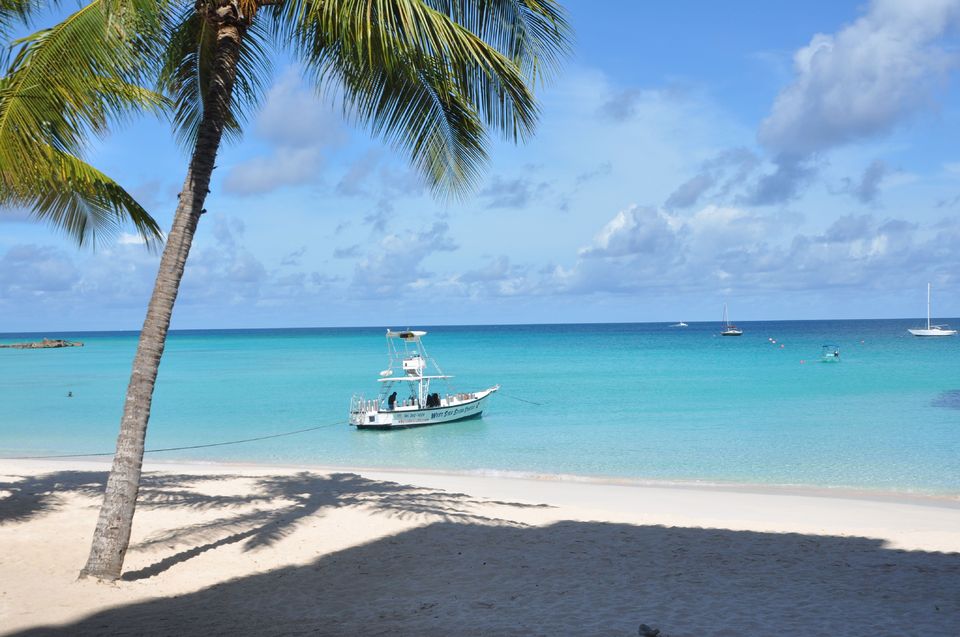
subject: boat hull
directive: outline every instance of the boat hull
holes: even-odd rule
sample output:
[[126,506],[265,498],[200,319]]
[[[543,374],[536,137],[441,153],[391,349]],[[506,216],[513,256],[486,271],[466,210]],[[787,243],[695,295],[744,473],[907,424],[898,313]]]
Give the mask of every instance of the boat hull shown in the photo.
[[479,392],[479,398],[450,405],[431,408],[415,409],[376,410],[364,413],[351,423],[358,429],[381,430],[403,429],[449,423],[472,419],[481,417],[486,401],[496,388]]
[[913,336],[923,337],[953,336],[957,334],[957,330],[947,329],[926,329],[919,328],[915,329],[907,329]]
[[457,422],[475,419],[482,417],[482,410],[465,416],[449,420],[443,420],[419,421],[396,424],[361,424],[355,425],[357,429],[364,430],[394,430],[405,429]]

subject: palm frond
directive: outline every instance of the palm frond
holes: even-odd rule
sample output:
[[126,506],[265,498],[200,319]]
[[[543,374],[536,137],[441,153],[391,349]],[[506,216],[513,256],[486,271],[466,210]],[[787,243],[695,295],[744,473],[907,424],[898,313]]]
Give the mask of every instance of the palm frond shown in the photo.
[[279,6],[281,35],[290,40],[296,49],[306,54],[307,66],[314,65],[322,49],[332,46],[340,48],[340,57],[351,57],[370,67],[383,67],[388,73],[403,72],[412,65],[430,67],[442,62],[438,70],[454,90],[470,99],[485,124],[501,132],[509,139],[522,140],[531,133],[537,118],[537,106],[518,64],[466,28],[421,0],[292,0]]
[[14,175],[5,167],[0,170],[0,203],[29,207],[34,216],[71,236],[81,245],[97,243],[118,233],[129,221],[151,249],[157,247],[164,237],[157,223],[128,192],[104,174],[78,158],[48,146],[43,149],[46,157],[42,170],[34,173],[31,181],[26,181],[22,175]]
[[41,30],[14,43],[16,53],[0,83],[0,205],[29,203],[38,215],[51,221],[83,244],[94,239],[98,233],[110,232],[115,216],[121,211],[148,240],[161,236],[155,223],[135,201],[113,181],[80,160],[90,134],[105,134],[109,123],[140,110],[160,110],[166,104],[162,96],[141,87],[138,81],[147,75],[152,62],[141,58],[155,47],[152,42],[165,1],[147,0],[94,0],[52,28]]
[[[38,137],[55,148],[70,154],[79,154],[83,149],[89,133],[104,134],[109,121],[125,117],[137,110],[158,110],[163,104],[162,97],[140,87],[139,81],[147,71],[138,57],[144,45],[137,37],[126,37],[124,29],[137,29],[124,23],[121,13],[114,6],[119,0],[95,0],[52,28],[41,30],[14,43],[19,49],[6,75],[0,94],[0,161],[10,161],[31,154],[32,139]],[[132,10],[153,5],[147,0],[125,0]]]
[[329,80],[335,80],[344,92],[344,109],[346,114],[356,117],[371,127],[372,132],[397,147],[407,151],[414,165],[426,178],[437,192],[450,195],[460,195],[477,182],[487,157],[485,149],[487,138],[485,128],[472,103],[464,95],[452,89],[442,71],[440,63],[411,65],[405,72],[398,69],[390,71],[381,66],[367,66],[364,60],[348,55],[340,55],[341,49],[329,48],[323,61],[322,71]]
[[6,37],[12,30],[13,26],[17,24],[26,24],[31,15],[33,14],[45,4],[58,4],[55,2],[44,3],[40,0],[0,0],[0,37]]
[[345,105],[383,137],[408,151],[436,189],[461,192],[474,181],[485,158],[485,129],[491,129],[514,141],[523,140],[533,131],[539,112],[530,84],[558,59],[565,47],[569,31],[561,11],[549,0],[288,0],[269,13],[279,39],[292,45],[319,88],[332,89],[326,82],[335,77],[347,90]]
[[[174,105],[173,123],[179,142],[186,147],[192,147],[204,112],[216,42],[216,33],[191,6],[182,10],[167,27],[167,45],[163,53],[158,85],[161,91],[170,97]],[[242,124],[262,101],[272,71],[266,30],[257,22],[253,22],[247,30],[243,39],[229,114],[225,124],[224,133],[230,140],[238,140],[242,133]]]
[[570,51],[571,30],[562,7],[554,0],[424,0],[432,7],[467,29],[517,63],[527,77],[532,81],[548,79],[559,70],[563,57]]

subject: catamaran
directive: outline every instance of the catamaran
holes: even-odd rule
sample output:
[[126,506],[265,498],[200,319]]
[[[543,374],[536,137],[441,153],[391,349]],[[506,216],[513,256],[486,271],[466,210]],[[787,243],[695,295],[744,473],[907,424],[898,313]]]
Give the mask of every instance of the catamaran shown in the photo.
[[925,337],[942,336],[951,336],[957,334],[957,330],[950,329],[945,325],[931,325],[930,312],[930,299],[931,285],[928,281],[927,292],[927,319],[926,328],[911,328],[907,330],[915,336]]
[[[380,372],[380,389],[375,399],[367,399],[361,394],[354,394],[350,403],[349,423],[359,429],[397,429],[451,422],[480,417],[488,397],[499,389],[499,384],[481,391],[462,393],[451,393],[446,385],[451,376],[444,374],[436,362],[428,356],[421,339],[427,332],[418,330],[395,331],[388,329],[386,333],[389,363],[387,368]],[[431,383],[444,384],[444,393],[431,392]]]
[[739,327],[729,322],[727,312],[727,304],[725,303],[723,307],[723,322],[724,326],[721,332],[721,336],[741,336],[743,332]]

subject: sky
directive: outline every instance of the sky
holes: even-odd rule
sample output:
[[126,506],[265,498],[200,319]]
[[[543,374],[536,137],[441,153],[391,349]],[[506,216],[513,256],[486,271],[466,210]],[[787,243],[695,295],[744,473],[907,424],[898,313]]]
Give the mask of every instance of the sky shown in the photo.
[[[960,316],[960,90],[960,0],[773,3],[758,0],[660,3],[570,0],[564,2],[575,34],[573,49],[557,76],[538,91],[542,114],[535,135],[521,146],[494,140],[484,178],[466,199],[452,201],[434,197],[403,156],[345,117],[334,100],[317,98],[285,53],[276,52],[273,84],[242,141],[223,146],[173,316],[173,329],[341,326],[406,327],[445,324],[719,321],[726,302],[732,320],[922,317],[928,281],[934,285],[934,316]],[[59,330],[139,330],[160,259],[127,232],[91,251],[17,210],[0,210],[0,332]],[[87,159],[129,190],[168,229],[188,161],[164,120],[144,117],[95,142]]]

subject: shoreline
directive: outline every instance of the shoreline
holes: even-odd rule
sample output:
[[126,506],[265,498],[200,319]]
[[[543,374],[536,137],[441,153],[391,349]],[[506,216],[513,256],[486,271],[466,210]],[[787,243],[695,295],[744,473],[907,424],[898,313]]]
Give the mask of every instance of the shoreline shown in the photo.
[[[926,505],[960,509],[960,491],[953,492],[796,484],[709,481],[674,479],[658,479],[494,469],[477,469],[453,470],[429,468],[389,467],[219,460],[179,459],[162,460],[145,457],[143,471],[163,471],[170,467],[220,472],[231,470],[262,473],[304,471],[323,473],[350,472],[365,474],[388,474],[400,476],[431,476],[455,478],[483,478],[551,483],[709,491],[767,495],[785,495]],[[88,458],[30,458],[0,459],[0,469],[6,463],[37,463],[40,467],[50,463],[61,465],[85,465],[110,469],[112,458]]]
[[[960,554],[960,499],[878,494],[866,492],[786,488],[751,485],[726,485],[602,482],[581,479],[569,480],[550,474],[531,477],[350,467],[236,463],[161,461],[145,461],[143,475],[170,475],[230,481],[307,476],[348,477],[470,496],[484,501],[520,503],[531,506],[547,506],[575,512],[573,518],[662,525],[668,527],[690,527],[762,532],[869,537],[881,540],[888,546],[906,550],[929,550]],[[110,472],[109,459],[86,461],[0,461],[0,475],[40,476],[65,472]]]

